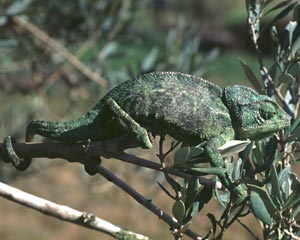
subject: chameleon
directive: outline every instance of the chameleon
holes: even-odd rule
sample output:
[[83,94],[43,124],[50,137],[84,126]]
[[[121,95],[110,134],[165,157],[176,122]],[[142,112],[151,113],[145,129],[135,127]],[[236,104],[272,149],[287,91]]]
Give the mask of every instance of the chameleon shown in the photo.
[[[205,147],[211,166],[218,167],[224,167],[224,162],[220,153],[217,149],[229,140],[237,139],[241,140],[245,139],[258,140],[267,137],[280,130],[289,126],[290,122],[290,117],[277,103],[267,96],[259,94],[250,88],[242,85],[229,86],[223,89],[207,80],[191,75],[175,72],[156,72],[145,74],[128,80],[118,85],[100,100],[85,114],[77,119],[64,122],[56,122],[36,120],[29,123],[26,130],[26,141],[30,142],[36,134],[61,142],[67,142],[71,143],[88,141],[100,141],[110,139],[129,133],[134,136],[140,147],[150,149],[153,144],[149,134],[158,135],[168,135],[190,147],[206,141]],[[29,165],[29,160],[23,159],[20,163],[25,170]],[[6,145],[8,149],[13,150],[8,137]]]

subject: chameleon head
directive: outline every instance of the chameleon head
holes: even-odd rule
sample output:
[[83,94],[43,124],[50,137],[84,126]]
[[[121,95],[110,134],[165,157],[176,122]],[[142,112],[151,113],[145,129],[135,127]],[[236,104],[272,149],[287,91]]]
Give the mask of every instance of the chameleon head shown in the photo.
[[230,112],[232,123],[237,139],[245,139],[258,140],[271,135],[276,132],[289,126],[290,124],[290,118],[288,114],[270,98],[264,95],[259,94],[250,88],[244,86],[237,85],[233,86],[230,86],[224,89],[223,100]]

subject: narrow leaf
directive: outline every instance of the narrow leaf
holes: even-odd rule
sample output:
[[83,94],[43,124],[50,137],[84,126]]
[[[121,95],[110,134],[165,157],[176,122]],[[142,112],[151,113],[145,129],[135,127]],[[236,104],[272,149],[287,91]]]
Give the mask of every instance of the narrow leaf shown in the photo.
[[177,151],[176,152],[174,158],[174,165],[176,166],[186,163],[188,161],[190,153],[190,147],[183,147],[181,148]]
[[255,216],[261,221],[266,224],[271,225],[272,225],[272,219],[263,201],[258,193],[252,191],[250,194],[250,202],[251,208]]
[[261,92],[262,88],[262,87],[259,80],[257,78],[254,73],[249,66],[244,60],[240,59],[240,62],[244,71],[246,76],[253,86],[258,92]]
[[289,34],[289,44],[291,47],[292,43],[294,30],[295,30],[297,26],[297,22],[293,21],[290,21],[285,28],[286,32],[287,30]]
[[197,177],[192,177],[188,182],[188,184],[186,192],[186,197],[184,201],[187,209],[191,207],[196,198],[201,186]]
[[297,2],[295,2],[291,4],[284,9],[279,13],[266,25],[262,31],[262,32],[268,29],[275,24],[275,22],[281,19],[287,15],[297,4]]
[[290,164],[284,168],[279,174],[278,177],[279,185],[280,185],[285,197],[286,200],[289,195],[290,186],[289,183],[289,175],[291,171],[291,166]]
[[172,211],[173,215],[177,220],[181,225],[183,222],[184,217],[185,213],[185,205],[183,201],[181,200],[176,200],[172,208]]
[[294,131],[296,128],[296,126],[297,128],[300,122],[300,113],[295,120],[293,122],[291,126],[291,130],[289,131],[293,132],[294,132]]
[[243,162],[241,159],[238,159],[237,163],[235,164],[235,168],[234,166],[232,177],[233,175],[233,180],[236,181],[241,177],[241,166]]
[[253,191],[259,194],[260,196],[264,201],[266,206],[269,210],[270,213],[275,213],[277,211],[277,207],[276,205],[270,196],[268,192],[264,189],[258,186],[250,184],[247,184],[248,188]]
[[272,194],[273,198],[275,197],[281,204],[282,202],[282,193],[280,189],[278,176],[276,170],[275,165],[274,167],[274,162],[271,166],[270,173],[272,189]]
[[219,176],[224,176],[225,172],[226,172],[226,168],[212,167],[206,168],[202,167],[204,168],[198,167],[200,168],[191,168],[189,169],[193,171],[194,172],[204,174],[211,174]]
[[[287,141],[289,142],[294,141],[298,141],[300,138],[300,126],[297,127],[297,128],[292,131],[291,132],[290,136],[288,136]],[[295,120],[297,120],[300,119],[299,117],[298,119]]]
[[283,206],[283,208],[289,208],[299,203],[300,203],[300,192],[296,191],[293,191],[289,196]]
[[242,151],[246,149],[246,147],[252,142],[249,140],[243,140],[245,141],[237,140],[232,140],[225,143],[225,144],[218,148],[223,158],[224,157],[231,156]]
[[213,235],[215,235],[217,227],[217,221],[214,215],[210,213],[208,213],[207,216],[211,222],[212,224],[212,229]]
[[290,3],[291,1],[292,0],[287,0],[282,2],[281,2],[276,5],[267,11],[265,14],[266,15],[273,11],[278,10],[280,8],[284,7]]

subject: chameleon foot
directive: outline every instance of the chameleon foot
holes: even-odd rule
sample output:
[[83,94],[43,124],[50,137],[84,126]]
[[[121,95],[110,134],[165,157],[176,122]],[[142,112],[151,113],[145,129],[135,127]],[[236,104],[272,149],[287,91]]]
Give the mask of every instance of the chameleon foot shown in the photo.
[[98,166],[100,165],[101,161],[100,157],[94,157],[92,158],[86,159],[84,166],[85,171],[90,175],[94,175],[98,173]]
[[15,152],[13,148],[12,143],[14,140],[10,137],[12,136],[6,136],[4,140],[4,147],[7,158],[6,161],[8,162],[12,162],[13,165],[19,170],[26,170],[29,166],[31,162],[31,160],[29,159],[20,159]]
[[126,112],[122,109],[114,99],[110,98],[106,99],[106,103],[109,108],[118,120],[123,127],[124,125],[127,130],[134,135],[141,148],[149,149],[152,148],[152,143],[148,136],[148,131],[137,122]]

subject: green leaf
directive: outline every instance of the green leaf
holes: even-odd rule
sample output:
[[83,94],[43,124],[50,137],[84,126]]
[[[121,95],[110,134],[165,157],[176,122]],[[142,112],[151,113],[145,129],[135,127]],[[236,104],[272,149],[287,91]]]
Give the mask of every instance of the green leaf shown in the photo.
[[[289,137],[285,140],[289,142],[294,141],[298,141],[300,138],[300,126],[297,127],[297,128],[292,131],[291,132],[290,136],[287,136]],[[300,119],[300,117],[299,117],[296,119],[297,123]],[[292,128],[294,125],[293,123]],[[298,126],[298,123],[297,124]]]
[[226,168],[212,167],[207,168],[203,167],[197,167],[199,168],[193,167],[189,169],[193,171],[194,172],[204,174],[211,174],[219,176],[224,176],[225,172],[226,172]]
[[243,162],[247,161],[253,149],[257,148],[256,147],[253,142],[250,142],[246,147],[244,151],[243,152],[241,157]]
[[172,212],[174,217],[176,218],[180,225],[181,223],[182,225],[184,217],[185,213],[185,205],[183,201],[181,200],[176,200],[172,208]]
[[294,206],[292,210],[292,217],[293,217],[295,221],[299,221],[300,219],[300,202]]
[[292,0],[287,0],[282,2],[281,2],[276,5],[267,11],[265,14],[266,15],[273,11],[278,10],[280,8],[284,7],[290,3],[291,1]]
[[192,177],[188,182],[188,184],[186,192],[186,196],[184,201],[187,209],[191,207],[196,198],[201,186],[197,177]]
[[204,150],[202,147],[182,147],[175,153],[174,160],[174,164],[175,166],[179,166],[183,164],[192,163],[208,162],[209,161],[207,157],[205,160],[201,158],[201,162],[199,156],[202,154],[203,154]]
[[263,199],[265,204],[268,209],[269,212],[271,213],[275,213],[277,211],[277,207],[273,200],[270,196],[268,192],[264,189],[261,187],[255,185],[249,184],[247,184],[247,187],[254,192],[258,193],[262,199]]
[[292,45],[293,35],[294,32],[297,26],[297,22],[295,21],[291,21],[286,25],[285,30],[287,30],[289,34],[289,42],[290,46]]
[[279,203],[282,203],[282,193],[280,189],[279,181],[278,177],[274,163],[271,166],[270,170],[270,174],[272,189],[272,197],[277,199]]
[[290,176],[291,188],[292,192],[289,196],[285,202],[283,206],[283,208],[288,208],[300,203],[300,183],[297,177],[294,173],[291,173]]
[[296,191],[293,191],[289,196],[285,202],[283,206],[283,208],[289,208],[299,203],[300,203],[300,192]]
[[293,76],[296,76],[300,71],[300,63],[297,61],[288,68],[288,73]]
[[214,236],[216,233],[217,225],[217,221],[214,215],[210,213],[208,213],[207,216],[208,217],[212,224],[212,230]]
[[233,172],[232,177],[233,175],[233,180],[236,181],[241,177],[241,166],[243,162],[242,159],[238,159],[238,161],[237,161],[233,170]]
[[[201,188],[201,192],[200,190],[197,195],[196,200],[199,204],[198,208],[198,212],[204,207],[206,203],[208,203],[211,198],[212,198],[213,194],[213,188],[212,188],[208,186],[204,186]],[[193,214],[192,216],[194,216]]]
[[272,219],[266,207],[264,202],[258,193],[252,191],[250,194],[250,202],[251,208],[255,216],[261,221],[266,224],[271,225],[272,225]]
[[260,82],[257,77],[256,77],[254,73],[246,62],[242,59],[240,59],[240,62],[244,71],[246,76],[253,86],[258,92],[261,92],[262,91],[262,87]]
[[198,189],[196,197],[191,201],[193,199],[189,199],[189,203],[187,200],[189,196],[188,192],[186,197],[185,203],[186,209],[190,209],[189,210],[186,214],[186,216],[184,220],[184,222],[187,222],[191,220],[194,216],[198,214],[201,209],[207,204],[212,197],[213,195],[213,189],[210,187],[206,187],[204,186]]
[[194,162],[197,158],[198,159],[201,154],[203,154],[204,150],[204,148],[200,147],[191,147],[190,150],[190,161]]
[[298,114],[297,118],[294,120],[291,126],[290,132],[293,133],[296,128],[296,126],[297,128],[300,122],[300,114]]
[[223,158],[226,157],[231,156],[244,150],[251,142],[250,140],[232,140],[225,143],[225,144],[218,148]]
[[268,29],[275,24],[275,22],[285,17],[297,4],[297,2],[295,2],[289,5],[280,12],[266,25],[262,31],[266,31],[264,30]]
[[177,151],[176,152],[174,158],[174,164],[175,166],[183,164],[187,162],[189,158],[190,154],[190,147],[183,147],[181,148]]
[[280,185],[285,197],[285,199],[287,199],[289,195],[290,186],[289,181],[289,175],[291,172],[291,165],[289,164],[279,173],[278,177],[279,185]]
[[275,79],[277,70],[277,64],[275,61],[274,63],[270,68],[268,71],[271,78],[274,79]]

